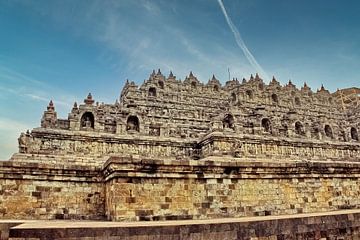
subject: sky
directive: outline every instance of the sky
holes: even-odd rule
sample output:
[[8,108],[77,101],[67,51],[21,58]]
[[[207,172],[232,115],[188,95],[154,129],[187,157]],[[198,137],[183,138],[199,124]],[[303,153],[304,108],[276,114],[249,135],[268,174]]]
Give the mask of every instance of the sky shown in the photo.
[[228,79],[228,68],[231,77],[246,78],[258,71],[266,83],[274,76],[284,85],[290,80],[300,88],[305,81],[315,92],[322,84],[332,92],[339,88],[360,87],[360,1],[356,0],[270,0],[105,0],[0,0],[0,159],[8,159],[17,149],[17,139],[21,132],[40,126],[41,116],[51,98],[54,102],[59,118],[66,118],[75,100],[81,103],[90,91],[97,102],[115,103],[127,78],[140,85],[148,77],[152,70],[160,68],[166,76],[171,69],[177,78],[184,79],[191,71],[204,83],[214,74],[224,84]]

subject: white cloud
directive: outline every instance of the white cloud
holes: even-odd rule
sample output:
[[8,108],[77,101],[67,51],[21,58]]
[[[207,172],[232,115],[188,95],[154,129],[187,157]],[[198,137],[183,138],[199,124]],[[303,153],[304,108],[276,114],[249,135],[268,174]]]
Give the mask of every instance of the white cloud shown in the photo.
[[[53,88],[42,82],[7,67],[0,65],[0,77],[3,86],[0,86],[0,90],[16,96],[26,98],[31,100],[40,101],[48,103],[52,98],[55,105],[59,105],[65,108],[71,108],[73,99],[77,99],[73,96],[69,96],[68,94],[64,94],[61,89],[56,90],[58,91],[53,91]],[[51,91],[51,95],[49,94]]]
[[17,139],[20,135],[21,132],[26,132],[26,130],[31,129],[34,127],[25,123],[17,121],[18,120],[4,118],[0,118],[0,160],[6,160],[10,158],[12,154],[18,151],[18,143]]
[[10,68],[3,66],[0,65],[0,79],[10,81],[14,83],[26,83],[39,85],[41,86],[45,84],[42,82],[25,75],[18,72]]
[[143,0],[142,2],[142,6],[149,12],[152,14],[156,15],[160,14],[160,9],[154,2],[147,0]]

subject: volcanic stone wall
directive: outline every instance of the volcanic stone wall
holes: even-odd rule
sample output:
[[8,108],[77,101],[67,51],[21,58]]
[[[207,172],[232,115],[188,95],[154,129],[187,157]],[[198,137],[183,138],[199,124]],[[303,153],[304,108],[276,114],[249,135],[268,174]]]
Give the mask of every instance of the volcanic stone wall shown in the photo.
[[104,205],[105,193],[98,174],[99,170],[93,167],[53,165],[42,163],[33,163],[6,161],[8,162],[0,162],[0,218],[5,219],[104,219],[105,210]]
[[42,163],[9,161],[0,163],[0,218],[5,219],[105,219],[118,221],[199,219],[276,215],[321,212],[343,209],[355,209],[360,207],[360,172],[359,163],[338,162],[282,161],[275,162],[244,159],[240,162],[231,157],[221,156],[197,160],[159,160],[130,157],[112,157],[100,168],[77,165],[58,165]]
[[257,216],[320,212],[342,209],[360,208],[360,176],[359,165],[355,163],[283,162],[278,163],[262,162],[222,162],[217,159],[202,161],[166,161],[141,159],[128,161],[126,159],[112,158],[105,165],[104,172],[106,176],[106,214],[109,220],[168,220],[191,219],[205,219],[227,217]]

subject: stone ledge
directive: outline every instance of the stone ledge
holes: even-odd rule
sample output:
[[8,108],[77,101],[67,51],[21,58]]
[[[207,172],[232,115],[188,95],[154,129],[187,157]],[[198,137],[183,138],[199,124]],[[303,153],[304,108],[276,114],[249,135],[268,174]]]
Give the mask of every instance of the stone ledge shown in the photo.
[[231,158],[226,161],[221,162],[212,157],[198,161],[192,160],[162,160],[138,158],[118,157],[111,157],[105,163],[102,170],[106,181],[115,178],[137,177],[156,178],[251,178],[289,178],[296,177],[305,178],[310,176],[326,178],[331,177],[348,177],[350,173],[354,178],[360,177],[360,163],[338,162],[312,162],[308,161],[296,162],[297,161],[290,162],[278,161],[280,162],[258,161],[253,161],[245,159],[241,161]]
[[108,133],[100,132],[77,131],[61,130],[57,129],[39,128],[34,128],[31,133],[35,137],[45,137],[49,139],[75,140],[81,141],[82,140],[90,140],[94,142],[124,143],[131,143],[135,142],[140,145],[158,145],[169,146],[171,145],[185,147],[191,147],[197,142],[193,140],[186,140],[177,138],[169,137],[162,137],[162,138],[150,136],[138,135],[120,135]]
[[101,182],[102,180],[100,170],[98,167],[79,165],[71,165],[51,164],[45,163],[10,161],[2,161],[0,164],[0,179],[21,179],[40,180],[63,181],[74,181],[97,182]]
[[321,140],[311,138],[287,137],[267,135],[263,135],[247,134],[232,132],[234,133],[227,133],[216,131],[210,133],[206,135],[200,140],[199,144],[206,144],[210,142],[215,140],[220,139],[232,142],[236,140],[246,141],[246,143],[269,143],[281,146],[307,146],[312,147],[329,149],[333,148],[344,149],[360,149],[360,142],[349,142],[351,141],[344,142],[333,139],[329,140],[325,139]]

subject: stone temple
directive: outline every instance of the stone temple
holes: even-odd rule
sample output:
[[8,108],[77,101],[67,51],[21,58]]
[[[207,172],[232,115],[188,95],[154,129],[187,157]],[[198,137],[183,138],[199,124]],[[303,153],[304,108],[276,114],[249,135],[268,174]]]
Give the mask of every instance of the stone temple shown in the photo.
[[[321,213],[360,208],[360,99],[360,88],[343,89],[332,93],[322,87],[314,93],[306,84],[300,89],[290,82],[283,87],[274,77],[268,85],[256,74],[248,79],[227,81],[223,86],[214,75],[205,85],[191,72],[182,82],[171,73],[166,78],[159,70],[151,73],[148,79],[140,86],[127,81],[118,100],[113,104],[96,103],[90,93],[81,104],[74,103],[67,119],[59,119],[51,100],[41,119],[41,126],[19,136],[19,152],[14,154],[10,160],[0,162],[0,219],[53,219],[131,221],[187,220],[214,219]],[[346,224],[359,224],[360,214],[346,214]],[[360,229],[353,226],[351,234]],[[350,230],[344,226],[345,236]]]

